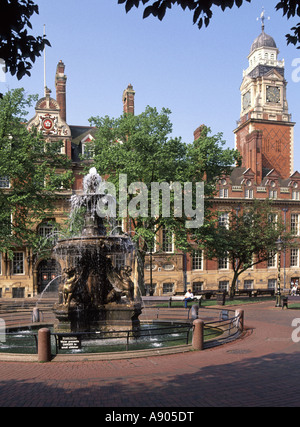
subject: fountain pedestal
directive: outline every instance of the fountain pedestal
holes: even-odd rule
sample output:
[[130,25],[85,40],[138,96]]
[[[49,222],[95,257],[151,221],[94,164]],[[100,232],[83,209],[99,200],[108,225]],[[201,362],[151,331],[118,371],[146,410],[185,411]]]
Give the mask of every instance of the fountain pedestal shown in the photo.
[[72,306],[68,308],[64,306],[58,305],[54,307],[54,311],[57,321],[54,326],[55,332],[64,332],[68,333],[73,332],[92,332],[100,330],[119,330],[136,327],[139,323],[139,316],[142,311],[140,303],[124,304],[116,304],[112,303],[97,307],[83,308],[79,306]]

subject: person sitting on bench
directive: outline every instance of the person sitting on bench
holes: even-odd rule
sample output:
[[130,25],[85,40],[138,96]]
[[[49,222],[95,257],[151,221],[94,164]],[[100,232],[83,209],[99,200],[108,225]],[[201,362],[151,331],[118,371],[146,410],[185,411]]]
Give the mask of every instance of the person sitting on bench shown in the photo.
[[194,296],[192,292],[191,293],[191,289],[189,289],[186,293],[184,297],[185,308],[187,308],[187,304],[188,302],[193,300],[194,298]]

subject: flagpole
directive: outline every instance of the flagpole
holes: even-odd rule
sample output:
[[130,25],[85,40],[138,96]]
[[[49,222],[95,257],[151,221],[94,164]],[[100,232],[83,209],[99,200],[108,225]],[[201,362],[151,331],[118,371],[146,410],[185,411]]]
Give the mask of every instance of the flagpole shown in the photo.
[[[44,46],[44,93],[46,97],[46,53],[45,44]],[[45,28],[45,23],[44,25],[44,40],[46,35]]]

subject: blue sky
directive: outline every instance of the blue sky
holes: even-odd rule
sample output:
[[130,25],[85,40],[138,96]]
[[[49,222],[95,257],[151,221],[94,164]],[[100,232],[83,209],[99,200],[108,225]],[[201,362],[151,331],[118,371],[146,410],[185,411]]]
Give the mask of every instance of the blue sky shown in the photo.
[[[274,6],[277,2],[252,0],[251,4],[245,3],[240,9],[236,8],[223,12],[217,8],[213,9],[213,18],[208,28],[198,29],[192,22],[192,14],[177,7],[169,11],[162,22],[153,17],[142,20],[142,8],[134,9],[126,15],[124,5],[118,5],[116,0],[50,0],[36,0],[41,12],[32,19],[34,34],[41,34],[46,23],[46,34],[52,45],[46,52],[46,82],[55,98],[54,77],[58,61],[62,59],[66,66],[67,82],[67,123],[74,125],[86,125],[90,116],[104,116],[119,117],[122,113],[122,93],[130,82],[136,91],[135,112],[139,115],[147,105],[159,108],[166,107],[172,111],[173,135],[182,137],[183,141],[190,142],[193,138],[193,132],[201,123],[209,126],[214,134],[222,131],[227,147],[234,148],[234,130],[240,114],[240,87],[243,71],[248,65],[247,57],[252,43],[261,31],[261,23],[256,19],[260,14],[263,6],[271,20],[267,21],[265,31],[273,37],[280,51],[279,59],[285,59],[285,76],[288,83],[287,95],[289,110],[295,123],[294,170],[300,170],[300,82],[292,81],[292,73],[296,71],[291,62],[300,56],[300,50],[291,45],[287,46],[285,35],[298,20],[282,18],[282,12],[276,12]],[[25,77],[20,81],[7,74],[5,83],[0,83],[0,91],[23,86],[29,94],[38,93],[42,97],[44,84],[43,57],[39,57],[34,65],[31,77]]]

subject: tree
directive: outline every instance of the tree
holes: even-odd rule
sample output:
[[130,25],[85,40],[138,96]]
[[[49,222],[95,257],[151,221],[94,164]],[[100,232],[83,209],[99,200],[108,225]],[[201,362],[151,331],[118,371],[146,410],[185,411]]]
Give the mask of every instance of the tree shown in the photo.
[[[114,184],[120,197],[125,195],[128,208],[122,217],[129,215],[133,232],[131,236],[136,243],[138,248],[140,262],[139,283],[141,287],[143,283],[144,262],[146,253],[153,250],[153,244],[159,231],[163,229],[167,239],[172,233],[176,248],[185,252],[192,249],[187,222],[195,210],[197,201],[195,186],[200,182],[206,181],[204,193],[208,196],[212,196],[217,177],[233,170],[231,166],[239,156],[235,150],[222,150],[221,134],[212,137],[208,136],[210,130],[203,126],[199,139],[190,144],[184,144],[180,138],[169,138],[172,128],[169,116],[171,111],[163,108],[160,114],[156,108],[147,107],[145,111],[139,115],[126,114],[116,119],[94,117],[89,120],[98,130],[91,148],[94,153],[94,163],[101,176],[108,176],[108,181]],[[182,208],[182,204],[190,194],[190,212]],[[120,176],[126,176],[125,187],[120,180]],[[157,197],[159,188],[162,188],[162,197]],[[191,183],[190,187],[185,183]]]
[[29,96],[25,97],[23,89],[17,89],[6,93],[0,101],[0,252],[11,252],[14,247],[26,244],[33,247],[38,243],[34,226],[50,215],[50,217],[61,188],[70,188],[72,180],[72,174],[69,161],[65,155],[59,154],[61,143],[45,143],[43,136],[35,131],[28,131],[24,117],[27,113],[26,109],[36,97]]
[[233,276],[230,287],[230,296],[234,297],[238,277],[244,272],[253,266],[268,260],[275,256],[277,250],[276,245],[276,241],[280,238],[283,240],[286,247],[292,244],[292,236],[285,231],[285,226],[282,221],[278,216],[276,210],[268,200],[255,200],[251,203],[244,203],[232,208],[225,216],[219,217],[207,224],[202,231],[203,235],[193,236],[198,244],[203,248],[208,259],[228,260],[231,268],[233,271]]
[[0,57],[5,63],[7,69],[12,75],[16,75],[19,80],[26,74],[30,76],[30,70],[36,58],[40,56],[43,50],[45,45],[50,46],[50,42],[45,38],[41,36],[35,37],[28,33],[28,28],[32,29],[30,19],[34,13],[39,14],[39,7],[31,0],[0,0],[0,6],[1,10],[0,19]]
[[[243,0],[219,0],[214,1],[194,0],[152,0],[152,4],[145,7],[143,17],[145,18],[152,14],[160,20],[164,18],[167,10],[172,8],[176,4],[184,10],[188,9],[188,10],[193,11],[193,23],[198,25],[199,29],[204,25],[208,26],[213,15],[212,8],[213,6],[220,7],[223,11],[228,8],[232,8],[234,5],[239,7],[243,4]],[[280,0],[275,7],[276,10],[282,10],[283,16],[287,16],[288,19],[295,16],[300,16],[300,4],[299,0]],[[291,28],[293,34],[286,34],[287,42],[295,44],[300,43],[300,22],[296,26]],[[151,0],[118,0],[119,4],[125,4],[126,12],[130,11],[134,6],[137,7],[142,4],[144,6]],[[250,3],[252,0],[244,0]],[[300,48],[300,44],[299,46],[296,48]]]

